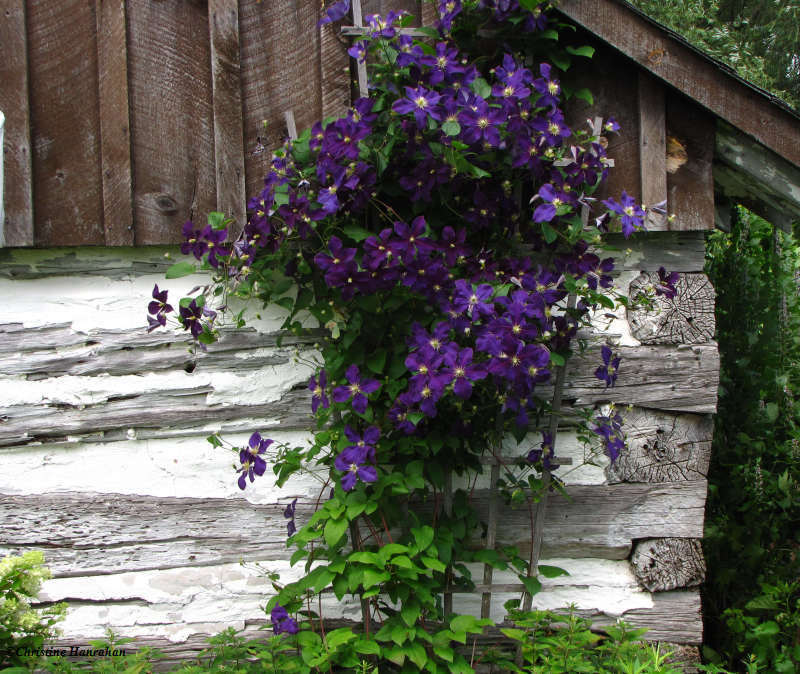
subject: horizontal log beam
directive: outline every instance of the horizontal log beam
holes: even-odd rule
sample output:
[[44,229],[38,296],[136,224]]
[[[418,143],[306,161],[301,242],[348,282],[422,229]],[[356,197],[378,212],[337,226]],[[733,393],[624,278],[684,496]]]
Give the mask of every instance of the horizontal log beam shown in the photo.
[[[54,493],[24,496],[0,495],[0,536],[5,552],[19,552],[34,548],[46,548],[48,565],[56,576],[81,576],[237,562],[241,559],[281,560],[287,557],[285,503],[258,505],[239,499],[162,498],[134,495],[83,493]],[[594,557],[608,559],[627,559],[634,539],[674,537],[701,538],[706,494],[705,480],[679,483],[571,486],[568,499],[554,493],[545,523],[544,557]],[[530,544],[529,512],[504,506],[496,534],[500,545],[516,544],[524,551]],[[317,501],[315,493],[299,496],[297,507],[298,526],[308,521]],[[489,491],[477,490],[472,501],[480,519],[488,519]]]

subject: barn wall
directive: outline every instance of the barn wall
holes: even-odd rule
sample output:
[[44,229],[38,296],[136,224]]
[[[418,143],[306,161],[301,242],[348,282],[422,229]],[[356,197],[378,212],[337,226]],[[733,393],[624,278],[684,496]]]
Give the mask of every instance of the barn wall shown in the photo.
[[[64,638],[84,639],[103,635],[106,626],[185,655],[202,643],[198,636],[230,626],[255,628],[265,618],[261,607],[271,590],[255,563],[290,575],[282,509],[298,497],[298,525],[310,516],[320,491],[313,477],[276,489],[267,476],[241,493],[235,484],[234,455],[207,443],[205,437],[218,429],[233,443],[244,443],[253,429],[278,439],[302,442],[310,422],[307,390],[315,336],[276,344],[282,309],[269,309],[245,331],[229,332],[205,353],[191,354],[183,334],[144,331],[146,305],[154,282],[169,288],[174,298],[205,280],[201,275],[164,283],[165,249],[79,249],[5,251],[0,258],[0,291],[5,299],[0,336],[0,553],[43,547],[55,577],[44,585],[43,600],[71,602]],[[667,306],[660,314],[631,321],[622,313],[588,338],[589,355],[572,360],[564,397],[574,409],[612,402],[638,405],[628,414],[632,453],[616,466],[582,466],[584,451],[568,427],[562,434],[557,454],[573,458],[573,465],[559,470],[574,499],[552,498],[545,526],[543,556],[572,575],[547,581],[533,604],[554,609],[572,603],[601,622],[620,616],[651,629],[650,638],[682,643],[699,643],[702,629],[697,585],[704,571],[697,541],[702,537],[708,458],[718,373],[717,346],[707,338],[694,339],[677,329]],[[692,290],[702,282],[703,234],[662,232],[630,245],[617,281],[623,287],[662,265],[686,273],[685,315],[706,321],[709,298]],[[600,342],[613,335],[624,358],[618,386],[607,390],[593,375]],[[527,512],[509,511],[498,531],[499,542],[525,544]],[[356,606],[324,598],[331,615],[358,618]],[[456,596],[456,609],[477,609],[478,597]],[[485,508],[486,494],[479,484],[474,497],[479,510]],[[495,597],[493,618],[500,620],[504,595]],[[496,574],[495,582],[513,582]]]

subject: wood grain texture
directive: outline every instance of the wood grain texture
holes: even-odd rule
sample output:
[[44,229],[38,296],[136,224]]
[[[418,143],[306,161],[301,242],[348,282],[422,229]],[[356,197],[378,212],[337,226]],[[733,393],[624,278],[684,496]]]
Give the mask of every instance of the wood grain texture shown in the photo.
[[662,538],[642,541],[636,544],[631,560],[635,575],[641,584],[650,591],[658,592],[698,586],[704,582],[706,573],[706,565],[700,540],[684,538]]
[[[241,69],[238,0],[210,0],[208,10],[210,42],[214,124],[214,153],[216,172],[216,208],[239,224],[244,225],[246,206],[242,96],[241,87]],[[235,237],[239,233],[235,230],[231,236]]]
[[268,170],[272,151],[278,148],[286,138],[283,112],[290,109],[294,112],[300,132],[322,118],[323,112],[322,99],[320,30],[316,28],[321,4],[313,0],[273,0],[267,3],[256,0],[243,0],[239,7],[240,45],[241,54],[246,184],[246,195],[255,196],[263,187],[263,179]]
[[134,172],[134,188],[135,244],[140,245],[182,242],[181,227],[190,217],[200,224],[205,223],[207,213],[216,209],[216,195],[211,66],[207,8],[200,3],[166,0],[162,2],[127,2],[129,40],[128,51]]
[[580,58],[581,68],[572,68],[563,76],[564,83],[576,89],[589,88],[594,101],[591,105],[584,99],[572,98],[564,105],[567,122],[575,130],[588,130],[587,121],[599,116],[604,121],[613,116],[620,125],[620,132],[604,134],[607,145],[607,154],[615,163],[606,180],[593,196],[602,199],[613,197],[619,201],[623,190],[641,202],[641,177],[639,143],[639,102],[636,84],[638,76],[636,66],[601,42],[588,32],[580,32],[574,39],[576,45],[588,44],[595,48],[595,56],[590,60]]
[[[658,346],[622,347],[616,349],[622,357],[618,380],[614,388],[604,388],[604,383],[594,376],[596,364],[600,362],[599,346],[589,349],[585,354],[573,356],[570,360],[564,390],[564,399],[579,407],[607,401],[665,410],[701,413],[712,413],[716,410],[717,390],[719,375],[719,356],[716,344],[672,347]],[[539,393],[546,397],[549,389],[543,387]]]
[[3,151],[5,223],[0,223],[0,246],[31,246],[34,242],[33,184],[29,98],[28,43],[25,0],[6,0],[3,18],[0,22],[0,80],[3,84],[0,88],[0,108],[5,116]]
[[714,228],[714,177],[713,172],[715,125],[714,116],[686,97],[669,90],[666,100],[666,118],[667,132],[673,143],[677,141],[679,153],[685,151],[686,161],[674,171],[667,174],[668,203],[669,214],[676,216],[669,224],[671,230],[709,230]]
[[[649,609],[636,609],[625,612],[622,617],[633,626],[649,629],[643,639],[679,645],[697,657],[696,649],[692,652],[691,647],[702,640],[702,624],[699,593],[695,590],[658,593],[653,596],[654,606]],[[155,661],[155,671],[167,671],[189,660],[195,660],[208,645],[206,634],[196,633],[181,641],[173,641],[159,636],[137,636],[125,647],[133,650],[145,647],[157,649],[165,655],[164,661]],[[506,640],[499,627],[485,628],[483,633],[475,636],[476,650],[480,651],[491,646],[505,646],[511,649],[514,644]],[[269,622],[264,619],[250,619],[244,621],[242,635],[246,639],[266,640],[272,635],[271,630],[260,629]],[[616,622],[617,616],[603,614],[598,611],[578,610],[577,614],[593,620],[596,632]],[[346,627],[359,631],[359,623],[351,619],[332,619],[324,621],[326,631]],[[58,640],[52,645],[67,647],[79,643],[86,643],[87,639],[76,637]],[[473,647],[471,640],[468,646],[463,647],[465,656],[469,658]],[[682,660],[691,659],[692,655],[687,655]]]
[[715,186],[718,192],[726,196],[735,198],[762,216],[768,217],[769,208],[777,208],[795,219],[800,221],[800,169],[724,122],[717,122],[714,172]]
[[124,0],[97,0],[96,8],[100,138],[103,217],[105,244],[114,246],[133,245],[134,239],[130,121],[128,91],[126,20]]
[[55,3],[44,0],[27,2],[28,41],[35,208],[35,242],[38,246],[61,245],[100,245],[104,243],[102,184],[100,174],[100,130],[98,96],[98,74],[95,7],[84,0],[67,0]]
[[[0,357],[5,369],[0,374],[44,380],[56,372],[88,378],[105,373],[124,378],[150,371],[155,379],[145,388],[134,386],[132,378],[106,394],[94,393],[89,401],[55,397],[0,408],[0,445],[10,446],[45,440],[110,433],[123,429],[187,429],[204,419],[230,420],[259,417],[279,421],[284,429],[301,429],[309,427],[309,392],[303,387],[267,404],[256,399],[248,404],[212,403],[217,390],[204,372],[248,373],[254,368],[285,363],[285,355],[259,352],[263,346],[260,333],[242,333],[231,337],[233,346],[228,349],[224,340],[196,361],[183,352],[182,338],[173,336],[139,336],[141,341],[107,333],[84,335],[69,355],[59,356],[54,340],[65,331],[50,326],[22,331],[13,325],[5,329],[8,334],[40,344],[39,354],[8,352]],[[564,392],[565,402],[580,408],[608,401],[689,412],[712,412],[715,408],[718,355],[715,343],[686,349],[663,347],[621,347],[623,362],[616,387],[607,389],[593,374],[600,360],[599,346],[591,347],[584,355],[571,359]],[[173,373],[194,372],[196,365],[201,378],[176,378]],[[537,393],[546,398],[552,395],[551,387],[542,387]],[[95,388],[87,381],[79,387]]]
[[[639,127],[639,152],[641,195],[641,203],[647,207],[667,201],[666,140],[666,117],[664,88],[660,81],[640,69],[637,76]],[[647,230],[667,229],[667,220],[665,216],[649,212],[646,221]]]
[[[48,551],[47,562],[56,577],[99,575],[153,569],[165,569],[237,562],[241,559],[286,560],[286,522],[282,513],[287,503],[256,505],[241,499],[203,498],[164,498],[119,494],[73,493],[66,492],[24,496],[0,495],[0,537],[5,551],[18,552],[44,546]],[[594,558],[620,560],[628,558],[635,539],[672,537],[696,538],[702,535],[706,482],[700,479],[692,482],[569,487],[570,499],[554,495],[546,515],[543,545],[543,557]],[[513,510],[502,504],[497,531],[498,545],[516,544],[524,557],[531,544],[527,510]],[[318,493],[299,494],[296,513],[299,527],[309,520],[318,501]],[[471,500],[484,522],[489,514],[490,493],[478,489]],[[472,543],[477,547],[484,543],[477,534]]]
[[673,415],[663,412],[635,407],[623,413],[624,422],[623,429],[626,436],[627,450],[621,454],[617,461],[606,469],[608,482],[637,482],[656,483],[703,479],[708,473],[713,433],[713,419],[707,415]]
[[794,164],[800,166],[800,124],[797,117],[781,106],[771,102],[768,96],[736,78],[728,68],[711,60],[670,35],[667,31],[615,0],[563,0],[557,9],[574,22],[590,31],[658,77],[693,99],[708,110],[737,127]]
[[[631,328],[632,335],[643,344],[693,344],[710,342],[715,334],[715,291],[706,274],[681,274],[675,286],[677,295],[673,298],[669,298],[664,295],[655,296],[651,308],[641,307],[627,310],[627,318]],[[645,272],[631,282],[628,292],[628,297],[634,300],[643,296],[654,296],[654,287],[660,283],[658,274],[651,272]]]

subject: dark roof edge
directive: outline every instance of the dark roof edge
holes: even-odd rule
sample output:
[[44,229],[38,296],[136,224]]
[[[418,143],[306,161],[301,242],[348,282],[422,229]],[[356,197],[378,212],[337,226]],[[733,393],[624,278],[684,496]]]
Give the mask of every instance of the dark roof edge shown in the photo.
[[717,67],[730,77],[766,98],[770,103],[777,106],[790,114],[800,121],[800,110],[796,109],[779,97],[739,75],[734,68],[712,56],[688,40],[682,35],[673,29],[657,21],[626,0],[611,0],[624,7],[649,23],[660,29],[672,38]]

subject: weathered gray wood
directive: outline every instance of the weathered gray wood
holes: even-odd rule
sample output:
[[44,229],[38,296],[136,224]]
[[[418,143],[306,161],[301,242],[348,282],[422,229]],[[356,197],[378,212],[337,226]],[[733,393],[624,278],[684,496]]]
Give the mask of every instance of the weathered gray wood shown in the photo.
[[33,180],[32,167],[29,87],[28,44],[25,0],[7,0],[4,4],[5,11],[0,26],[0,80],[3,84],[0,88],[0,109],[5,114],[4,140],[2,149],[4,162],[4,197],[5,223],[0,222],[0,246],[29,246],[34,244]]
[[667,591],[682,588],[698,586],[705,580],[706,568],[700,539],[674,538],[662,538],[642,541],[637,544],[631,557],[631,561],[636,577],[643,586],[653,592]]
[[615,257],[616,271],[658,271],[659,267],[665,267],[668,271],[689,272],[702,272],[705,264],[705,242],[704,233],[700,231],[655,231],[625,239],[621,234],[611,234],[606,237],[607,242],[616,249],[606,253],[598,252],[603,257]]
[[[298,429],[309,428],[309,392],[304,390],[291,391],[280,400],[269,403],[219,405],[208,403],[207,398],[215,389],[207,383],[175,389],[166,383],[163,389],[145,391],[133,390],[128,394],[109,398],[90,405],[46,402],[1,408],[0,415],[5,418],[0,427],[0,445],[13,445],[125,429],[188,428],[202,419],[228,420],[247,417],[262,417],[280,421],[284,428]],[[579,408],[606,401],[672,410],[707,413],[715,411],[718,374],[718,354],[715,344],[683,348],[658,346],[624,347],[617,350],[624,356],[615,388],[607,388],[593,374],[600,360],[599,347],[591,347],[586,353],[570,359],[563,398]],[[146,351],[138,359],[136,346],[129,344],[130,352],[119,345],[103,352],[103,360],[95,362],[89,357],[94,346],[90,334],[84,351],[77,349],[77,358],[65,368],[74,372],[91,373],[141,371],[143,360],[152,371],[158,371],[161,354],[157,349]],[[216,362],[215,369],[250,369],[260,364],[276,364],[283,356],[271,354],[242,359],[237,356],[239,350],[210,350],[199,358]],[[47,377],[47,368],[59,369],[59,365],[46,357],[40,359],[14,354],[5,354],[8,371],[22,375],[30,358],[33,376]],[[196,363],[178,350],[168,347],[164,355],[178,368],[191,371]],[[255,340],[247,350],[264,346],[256,332],[248,334]],[[536,392],[544,398],[552,397],[552,387],[542,387]],[[141,336],[145,342],[154,338]]]
[[[34,548],[47,548],[47,561],[55,576],[78,576],[238,562],[240,558],[286,560],[286,523],[282,514],[285,504],[254,505],[242,499],[198,498],[161,498],[122,494],[61,493],[24,496],[0,495],[0,539],[6,552],[19,552]],[[543,553],[544,557],[627,559],[635,539],[672,537],[701,538],[706,484],[699,480],[695,482],[571,487],[569,500],[554,493],[545,518]],[[499,545],[517,544],[524,556],[530,549],[530,525],[527,512],[503,507],[497,535]],[[298,494],[297,519],[299,527],[309,519],[317,501],[316,496]],[[476,492],[473,502],[482,520],[488,517],[489,491]],[[482,541],[475,539],[474,545],[483,547]]]
[[703,479],[707,474],[709,465],[713,430],[713,419],[706,415],[673,415],[657,411],[634,408],[623,413],[624,422],[623,429],[626,435],[627,450],[622,453],[616,462],[607,468],[608,482],[644,482],[655,483]]
[[706,274],[681,274],[675,287],[677,293],[674,298],[669,298],[664,295],[655,296],[655,288],[659,283],[658,273],[645,272],[631,282],[628,293],[629,298],[634,301],[647,297],[653,298],[652,307],[647,309],[640,306],[627,312],[627,318],[631,328],[632,335],[643,344],[694,344],[710,342],[715,337],[715,316],[714,312],[715,292]]
[[103,219],[106,245],[133,245],[134,239],[131,147],[128,87],[125,0],[105,0],[96,3],[99,109]]
[[[314,331],[303,337],[284,332],[260,333],[251,328],[240,329],[221,329],[221,339],[206,350],[190,351],[192,340],[188,333],[100,330],[88,334],[76,332],[66,325],[43,326],[38,328],[26,328],[19,324],[0,324],[0,375],[25,375],[29,378],[44,378],[68,375],[83,376],[124,375],[173,370],[244,371],[259,367],[289,362],[289,347],[313,344],[322,338],[321,332]],[[275,353],[262,353],[265,347],[275,348]],[[277,348],[279,340],[285,349]]]
[[[667,201],[666,142],[665,96],[663,83],[641,69],[638,73],[639,150],[640,162],[641,202],[648,207]],[[646,225],[648,230],[664,229],[668,226],[666,216],[648,211]]]
[[[651,641],[659,641],[683,646],[701,643],[702,635],[702,623],[699,593],[695,590],[658,593],[653,596],[654,606],[649,609],[634,609],[623,614],[622,619],[636,627],[649,628],[644,638]],[[208,646],[206,635],[196,634],[183,641],[175,642],[162,637],[137,637],[125,647],[132,651],[139,648],[148,647],[157,649],[165,655],[164,660],[155,663],[155,671],[165,671],[182,662],[196,659],[202,650]],[[510,648],[513,644],[505,639],[499,628],[487,628],[481,635],[475,635],[477,649],[482,650],[489,646],[505,645]],[[248,639],[267,640],[272,634],[272,630],[259,629],[269,622],[265,620],[247,620],[240,635]],[[601,631],[604,626],[613,624],[618,617],[601,614],[595,611],[585,611],[577,610],[576,614],[593,619],[595,631]],[[352,620],[325,620],[326,631],[341,627],[350,627],[360,633],[361,627]],[[74,638],[54,641],[54,646],[68,647],[77,643],[86,643],[87,639]],[[472,650],[471,640],[466,648]]]
[[[719,358],[716,343],[702,345],[670,347],[660,346],[620,347],[616,350],[622,358],[616,385],[612,388],[605,388],[605,384],[593,375],[600,360],[599,347],[594,347],[570,359],[564,390],[564,399],[579,407],[607,401],[673,411],[704,413],[713,413],[716,409],[719,368]],[[544,387],[536,392],[547,398],[550,391]]]
[[717,124],[714,176],[716,189],[727,196],[738,198],[758,213],[765,216],[767,207],[783,211],[795,219],[800,219],[800,168],[760,144],[740,131],[719,120]]
[[208,4],[213,105],[214,151],[216,174],[216,208],[234,220],[234,236],[244,226],[246,211],[245,171],[243,116],[241,84],[241,67],[238,0],[210,0]]

